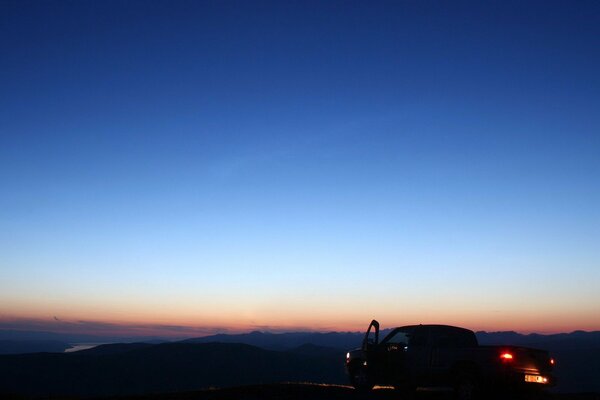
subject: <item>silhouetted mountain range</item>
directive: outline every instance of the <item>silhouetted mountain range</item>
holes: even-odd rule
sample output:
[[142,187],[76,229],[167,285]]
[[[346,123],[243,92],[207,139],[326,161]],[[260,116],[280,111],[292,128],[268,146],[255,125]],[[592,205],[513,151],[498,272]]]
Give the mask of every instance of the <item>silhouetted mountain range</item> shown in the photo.
[[566,347],[576,348],[585,347],[600,347],[600,331],[594,331],[590,332],[582,331],[576,331],[569,333],[564,333],[544,335],[535,333],[524,335],[513,331],[497,332],[487,332],[481,331],[476,333],[479,343],[483,345],[508,344],[526,346],[541,344],[544,345]]
[[189,343],[207,343],[211,342],[234,343],[243,343],[271,350],[282,350],[294,348],[305,344],[342,349],[349,349],[359,346],[363,337],[363,333],[351,332],[331,332],[327,333],[309,332],[277,333],[255,331],[250,333],[238,334],[221,334],[189,339],[183,341]]
[[[360,346],[364,333],[360,332],[330,332],[326,333],[310,332],[276,333],[255,331],[250,333],[236,334],[220,334],[188,339],[181,341],[187,343],[208,343],[212,342],[231,343],[243,343],[271,350],[282,350],[291,349],[305,344],[342,349],[348,349]],[[60,348],[72,343],[131,343],[140,342],[157,344],[167,342],[167,339],[155,337],[113,337],[93,335],[69,334],[49,332],[6,330],[0,330],[0,354],[9,354],[44,351],[50,352],[61,351]],[[548,348],[556,347],[565,348],[600,347],[600,331],[591,332],[579,331],[549,335],[535,334],[526,335],[511,331],[503,332],[487,332],[481,331],[476,333],[480,344],[506,344]],[[388,334],[390,329],[381,330],[381,338]]]
[[[274,333],[255,331],[250,333],[238,334],[220,334],[184,340],[183,342],[196,343],[220,342],[225,343],[243,343],[267,349],[281,350],[295,347],[305,344],[344,349],[359,347],[365,334],[361,332],[335,332],[323,333],[307,332],[285,333]],[[549,346],[565,348],[600,347],[600,331],[587,332],[583,331],[575,331],[571,333],[564,333],[547,335],[537,334],[521,334],[512,331],[502,332],[489,332],[481,331],[476,333],[479,343],[483,345],[501,344],[540,347],[545,347]],[[392,329],[385,329],[380,332],[382,338],[389,333]]]

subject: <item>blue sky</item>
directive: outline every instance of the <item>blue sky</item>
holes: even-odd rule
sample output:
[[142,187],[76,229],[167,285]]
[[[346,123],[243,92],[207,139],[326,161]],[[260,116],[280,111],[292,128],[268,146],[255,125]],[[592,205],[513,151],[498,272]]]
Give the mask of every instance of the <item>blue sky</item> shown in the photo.
[[600,75],[600,6],[593,2],[183,2],[1,2],[0,7],[0,283],[0,319],[11,321],[67,319],[129,324],[144,323],[239,329],[266,326],[276,329],[355,329],[378,315],[390,323],[455,323],[474,328],[551,331],[600,328],[597,310],[600,275]]

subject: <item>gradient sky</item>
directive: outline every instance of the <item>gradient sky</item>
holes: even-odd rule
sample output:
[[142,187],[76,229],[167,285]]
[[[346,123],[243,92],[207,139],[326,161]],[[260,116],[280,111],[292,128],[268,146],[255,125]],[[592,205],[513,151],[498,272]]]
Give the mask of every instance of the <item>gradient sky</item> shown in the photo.
[[70,329],[74,326],[153,330],[163,334],[251,330],[362,330],[374,316],[386,327],[412,323],[447,323],[475,329],[550,332],[600,329],[600,1],[493,2],[215,1],[202,2],[10,1],[0,1],[0,328]]

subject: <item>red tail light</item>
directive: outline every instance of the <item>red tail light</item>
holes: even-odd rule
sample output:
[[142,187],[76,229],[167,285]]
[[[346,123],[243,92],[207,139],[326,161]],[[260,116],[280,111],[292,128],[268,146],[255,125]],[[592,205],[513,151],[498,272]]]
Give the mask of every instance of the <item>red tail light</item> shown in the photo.
[[509,353],[510,352],[505,352],[500,355],[500,358],[504,361],[512,361],[514,359],[513,354]]
[[550,358],[550,363],[551,365],[555,365],[555,360],[552,358]]

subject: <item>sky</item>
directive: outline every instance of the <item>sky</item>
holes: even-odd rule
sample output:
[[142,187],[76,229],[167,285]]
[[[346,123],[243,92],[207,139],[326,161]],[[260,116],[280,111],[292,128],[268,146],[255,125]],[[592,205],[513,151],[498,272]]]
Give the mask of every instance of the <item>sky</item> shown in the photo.
[[600,19],[600,3],[593,1],[536,2],[506,1],[462,2],[255,1],[1,1],[0,13],[0,329],[148,333],[170,336],[265,330],[359,331],[376,317],[384,327],[418,323],[454,324],[473,329],[547,333],[600,329]]

